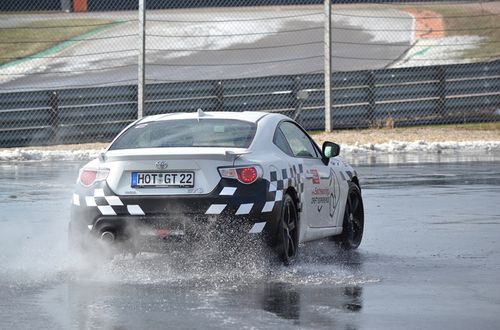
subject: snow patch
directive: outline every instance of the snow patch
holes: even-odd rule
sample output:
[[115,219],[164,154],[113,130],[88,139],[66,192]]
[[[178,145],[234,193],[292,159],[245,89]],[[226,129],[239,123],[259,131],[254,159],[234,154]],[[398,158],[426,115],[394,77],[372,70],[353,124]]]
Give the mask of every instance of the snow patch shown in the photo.
[[414,67],[436,65],[441,65],[472,62],[477,60],[473,58],[464,59],[463,56],[465,51],[479,47],[481,42],[484,42],[485,38],[472,35],[468,35],[464,36],[455,36],[432,39],[419,39],[409,51],[406,55],[404,59],[393,67]]
[[[378,144],[366,144],[344,145],[341,146],[343,154],[407,154],[422,153],[429,154],[452,153],[467,153],[496,152],[500,152],[500,141],[469,141],[461,142],[457,141],[431,142],[421,140],[412,142],[398,141],[394,141]],[[87,150],[51,150],[15,148],[16,149],[6,149],[0,150],[0,161],[53,161],[57,160],[74,161],[86,161],[96,158],[102,150],[89,149]]]
[[[369,10],[335,10],[332,14],[333,23],[339,24],[343,29],[345,26],[356,27],[363,33],[370,34],[371,38],[370,42],[394,44],[395,43],[404,43],[413,40],[414,20],[412,15],[406,12],[394,9],[375,10],[371,9]],[[394,19],[389,19],[384,17],[391,17]]]
[[8,149],[0,150],[0,161],[44,161],[65,160],[74,161],[85,160],[89,160],[97,157],[101,150],[52,150],[30,149],[19,149]]
[[[292,30],[294,29],[286,26],[298,20],[297,18],[265,21],[245,21],[243,25],[241,21],[225,22],[209,22],[185,24],[175,23],[164,23],[158,24],[155,22],[149,24],[147,32],[149,36],[147,40],[148,58],[155,55],[152,59],[172,59],[186,57],[198,53],[198,50],[217,50],[231,48],[231,46],[236,45],[243,47],[254,43],[262,39],[269,38],[269,34],[277,33],[284,30]],[[301,17],[300,21],[312,27],[316,26],[321,27],[323,23],[323,19],[322,15],[315,16]],[[186,51],[165,52],[170,49],[186,49]]]
[[[171,64],[169,60],[183,58],[197,53],[201,50],[216,50],[228,48],[234,45],[250,45],[275,33],[284,30],[294,30],[287,25],[299,21],[311,27],[317,26],[322,27],[323,21],[323,14],[295,18],[293,15],[305,14],[302,10],[288,13],[291,17],[277,20],[243,21],[224,21],[224,19],[234,19],[234,14],[227,17],[219,15],[215,17],[209,13],[188,16],[170,15],[153,16],[147,25],[146,51],[149,63],[166,63]],[[37,74],[48,74],[52,70],[59,76],[72,76],[120,67],[135,67],[137,63],[137,49],[130,46],[138,44],[138,26],[136,22],[130,22],[121,24],[87,37],[77,37],[85,40],[76,43],[60,51],[57,55],[65,54],[60,58],[48,57],[38,58],[20,62],[19,64],[0,67],[0,84],[26,75]],[[250,17],[263,18],[276,15],[272,12],[252,12]],[[239,16],[248,19],[250,13],[244,12]],[[176,22],[177,20],[186,21],[185,23]],[[202,20],[198,24],[195,20]],[[187,51],[177,51],[183,49]]]
[[422,141],[407,142],[403,141],[394,141],[378,144],[366,144],[342,145],[342,149],[343,153],[397,153],[431,153],[454,152],[479,152],[500,151],[500,141],[470,141],[460,142],[456,141],[434,142]]

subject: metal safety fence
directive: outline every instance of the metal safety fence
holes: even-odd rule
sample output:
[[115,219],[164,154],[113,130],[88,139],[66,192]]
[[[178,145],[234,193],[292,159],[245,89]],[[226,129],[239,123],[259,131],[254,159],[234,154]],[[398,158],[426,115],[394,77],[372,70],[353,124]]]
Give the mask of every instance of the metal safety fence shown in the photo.
[[[442,2],[345,1],[328,6],[329,1],[257,1],[245,0],[223,1],[175,1],[145,0],[143,17],[138,10],[141,0],[102,2],[105,7],[96,7],[96,1],[86,0],[35,1],[24,0],[20,2],[3,2],[0,7],[0,146],[9,146],[106,141],[138,116],[168,112],[205,110],[230,111],[277,111],[296,118],[307,129],[323,129],[330,119],[332,129],[493,121],[499,120],[500,66],[500,1],[464,1]],[[326,66],[332,71],[331,82],[324,73]],[[325,92],[325,79],[330,86],[331,95]]]
[[[491,62],[463,65],[427,66],[416,74],[408,68],[335,73],[332,78],[333,86],[333,104],[331,117],[334,129],[438,124],[498,121],[500,116],[500,60]],[[0,147],[38,144],[77,143],[111,140],[121,129],[137,118],[137,85],[117,86],[8,93],[0,96],[0,111],[2,118],[0,125]],[[150,84],[146,90],[145,115],[150,115],[202,109],[206,111],[266,111],[282,113],[299,121],[306,129],[321,130],[325,129],[323,74],[307,74],[274,77],[197,81]]]

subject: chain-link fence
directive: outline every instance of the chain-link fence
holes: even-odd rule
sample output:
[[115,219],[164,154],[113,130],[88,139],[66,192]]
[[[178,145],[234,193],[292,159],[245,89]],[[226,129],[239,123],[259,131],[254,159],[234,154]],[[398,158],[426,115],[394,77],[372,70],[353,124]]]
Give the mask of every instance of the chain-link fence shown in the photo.
[[[0,146],[107,141],[138,116],[182,111],[267,111],[283,113],[298,120],[307,129],[322,130],[330,118],[333,129],[494,121],[500,121],[500,1],[410,2],[391,2],[343,1],[332,5],[330,13],[323,1],[289,0],[171,0],[145,0],[144,49],[140,31],[139,0],[23,0],[0,2]],[[331,114],[325,121],[325,62],[331,66]],[[144,62],[144,89],[140,74]],[[330,51],[332,61],[325,61],[325,55]]]

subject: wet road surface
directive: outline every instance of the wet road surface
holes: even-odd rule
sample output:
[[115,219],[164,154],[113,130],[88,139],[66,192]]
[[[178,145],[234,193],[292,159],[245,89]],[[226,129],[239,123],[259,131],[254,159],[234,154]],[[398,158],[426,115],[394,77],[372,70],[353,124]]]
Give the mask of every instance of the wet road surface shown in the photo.
[[[148,83],[175,81],[203,80],[302,74],[322,72],[324,68],[324,21],[323,6],[303,6],[299,7],[266,7],[242,8],[235,10],[217,8],[147,11],[146,76]],[[9,91],[65,87],[128,84],[137,82],[138,48],[138,31],[137,12],[78,13],[80,18],[104,18],[125,22],[100,32],[56,54],[14,65],[0,66],[0,91]],[[414,43],[414,18],[406,12],[389,8],[377,10],[343,9],[339,7],[332,16],[332,63],[334,71],[370,70],[389,67],[400,61]],[[26,15],[9,17],[5,22],[0,21],[0,27],[28,21],[54,18],[73,19],[75,14],[58,13],[49,15]]]
[[221,258],[212,250],[195,251],[189,254],[178,252],[167,255],[144,254],[136,258],[122,257],[103,264],[84,263],[70,258],[66,251],[66,232],[70,195],[79,164],[26,162],[0,164],[0,272],[0,329],[80,329],[212,328],[301,329],[318,328],[341,329],[444,329],[498,329],[500,325],[500,239],[500,173],[499,158],[492,157],[494,161],[452,162],[419,162],[402,164],[381,162],[375,159],[357,161],[362,184],[366,218],[365,236],[359,251],[343,252],[326,240],[302,245],[299,261],[288,268],[268,261],[263,247],[246,243],[236,254],[227,253]]

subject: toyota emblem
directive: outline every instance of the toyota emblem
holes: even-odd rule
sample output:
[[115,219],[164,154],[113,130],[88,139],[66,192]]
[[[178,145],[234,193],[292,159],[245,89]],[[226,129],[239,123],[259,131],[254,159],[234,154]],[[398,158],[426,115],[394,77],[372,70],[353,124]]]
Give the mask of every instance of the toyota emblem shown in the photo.
[[157,161],[155,164],[156,168],[160,170],[164,170],[168,167],[168,163],[165,161]]

